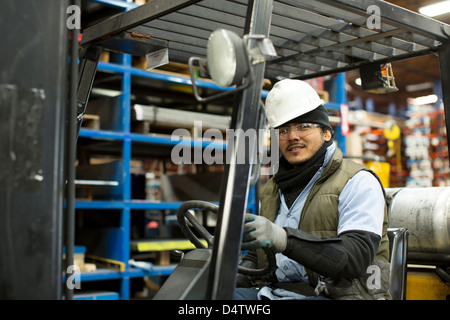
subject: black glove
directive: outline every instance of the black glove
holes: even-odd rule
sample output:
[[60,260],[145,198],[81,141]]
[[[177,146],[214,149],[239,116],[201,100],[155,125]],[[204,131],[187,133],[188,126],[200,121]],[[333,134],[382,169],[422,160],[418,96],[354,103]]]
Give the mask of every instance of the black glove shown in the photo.
[[[255,251],[251,250],[248,251],[248,252],[243,259],[243,260],[240,265],[241,266],[246,268],[255,269],[257,268],[257,256]],[[250,276],[239,273],[237,274],[236,283],[236,287],[239,288],[249,288],[253,287],[253,285],[252,280]]]

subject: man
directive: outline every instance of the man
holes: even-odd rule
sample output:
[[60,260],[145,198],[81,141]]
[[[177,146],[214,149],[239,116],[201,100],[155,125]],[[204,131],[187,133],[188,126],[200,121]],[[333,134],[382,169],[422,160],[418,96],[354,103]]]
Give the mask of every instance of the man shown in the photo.
[[387,226],[387,214],[383,188],[377,176],[364,166],[343,158],[342,152],[332,141],[332,130],[324,103],[312,87],[303,81],[286,79],[276,83],[266,98],[266,112],[270,127],[279,129],[279,146],[281,153],[279,170],[267,183],[262,190],[260,198],[260,216],[247,214],[245,218],[243,248],[249,250],[241,265],[252,268],[264,265],[264,254],[260,248],[270,245],[276,253],[277,267],[273,274],[263,279],[255,279],[239,274],[234,299],[241,299],[389,299],[389,274]]

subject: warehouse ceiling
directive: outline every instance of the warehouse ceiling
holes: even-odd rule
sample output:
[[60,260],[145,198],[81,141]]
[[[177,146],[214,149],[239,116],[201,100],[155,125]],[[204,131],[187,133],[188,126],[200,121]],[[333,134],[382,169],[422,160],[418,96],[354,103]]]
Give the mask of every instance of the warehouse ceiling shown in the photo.
[[[421,96],[433,93],[433,83],[440,78],[438,57],[433,54],[397,61],[392,63],[396,82],[399,92],[377,95],[367,93],[361,90],[361,86],[355,85],[355,80],[360,77],[359,70],[348,71],[347,75],[349,103],[351,107],[358,96],[364,104],[369,97],[373,100],[375,111],[386,113],[388,112],[390,103],[394,103],[397,110],[405,109],[407,102],[407,98]],[[120,12],[105,10],[105,6],[92,4],[83,7],[83,16],[89,16],[89,21],[84,20],[84,28]],[[417,12],[419,7],[435,2],[437,0],[393,0],[388,2],[392,3],[401,7]],[[446,14],[433,18],[450,24],[450,14]],[[417,90],[417,85],[421,86],[424,84],[428,88]],[[411,86],[416,87],[411,90]],[[82,4],[86,4],[85,0]]]
[[[397,111],[407,106],[407,98],[428,95],[433,93],[433,87],[426,85],[440,79],[439,60],[436,55],[432,54],[395,62],[392,63],[395,79],[399,92],[379,95],[364,92],[359,85],[355,84],[355,80],[360,77],[359,70],[355,70],[347,72],[348,91],[349,103],[357,97],[361,97],[364,101],[368,98],[373,99],[374,103],[375,111],[386,113],[388,112],[390,103],[395,103]],[[419,7],[438,2],[435,0],[390,0],[389,2],[412,11],[417,12]],[[450,13],[448,13],[432,18],[446,23],[450,23]],[[421,85],[416,88],[427,87],[426,89],[416,90],[410,85]]]

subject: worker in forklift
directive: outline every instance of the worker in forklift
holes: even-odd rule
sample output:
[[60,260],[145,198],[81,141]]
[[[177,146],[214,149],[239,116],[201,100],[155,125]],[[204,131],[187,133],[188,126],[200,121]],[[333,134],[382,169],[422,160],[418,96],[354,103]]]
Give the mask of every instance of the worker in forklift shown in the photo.
[[272,247],[276,254],[276,270],[260,280],[238,273],[234,300],[276,299],[390,299],[387,224],[387,212],[384,190],[378,177],[363,165],[344,158],[342,152],[333,142],[333,132],[324,102],[313,88],[304,81],[286,79],[276,83],[267,96],[265,108],[270,127],[278,130],[279,147],[281,152],[278,171],[262,189],[260,197],[260,215],[246,214],[242,249],[248,252],[242,259],[241,265],[250,268],[263,266],[265,256],[261,248],[267,246]]

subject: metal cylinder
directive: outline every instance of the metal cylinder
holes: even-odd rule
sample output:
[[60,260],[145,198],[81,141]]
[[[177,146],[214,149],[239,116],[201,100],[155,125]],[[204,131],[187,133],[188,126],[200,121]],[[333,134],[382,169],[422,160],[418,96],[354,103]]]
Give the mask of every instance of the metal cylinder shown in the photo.
[[391,194],[391,199],[389,209],[389,227],[404,227],[408,229],[409,235],[408,251],[411,253],[418,253],[440,255],[444,258],[450,254],[450,187],[433,187],[431,188],[416,188],[392,189]]

